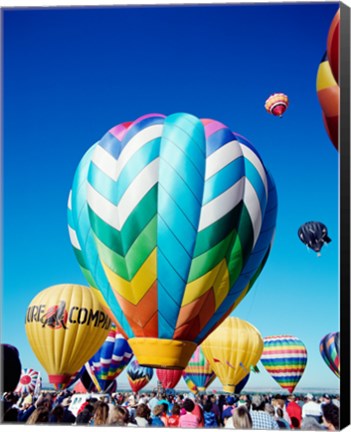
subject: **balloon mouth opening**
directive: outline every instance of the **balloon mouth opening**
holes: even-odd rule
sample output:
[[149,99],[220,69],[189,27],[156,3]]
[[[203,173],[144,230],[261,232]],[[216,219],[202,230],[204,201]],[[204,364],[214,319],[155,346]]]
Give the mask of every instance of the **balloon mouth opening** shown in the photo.
[[54,385],[57,389],[63,388],[69,383],[71,375],[62,374],[54,375],[50,374],[48,375],[49,381],[50,383]]
[[127,340],[137,360],[141,366],[163,369],[183,370],[187,365],[191,357],[197,346],[195,342],[153,338],[144,338],[131,338]]
[[229,384],[223,386],[223,391],[227,393],[234,393],[235,389],[235,385]]

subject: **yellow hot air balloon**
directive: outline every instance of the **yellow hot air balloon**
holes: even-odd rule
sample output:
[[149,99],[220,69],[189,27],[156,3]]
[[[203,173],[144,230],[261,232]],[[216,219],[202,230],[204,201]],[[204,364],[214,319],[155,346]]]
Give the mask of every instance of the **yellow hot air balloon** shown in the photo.
[[36,356],[47,372],[51,383],[58,389],[65,388],[69,382],[70,376],[77,372],[98,350],[107,337],[112,321],[102,309],[92,290],[85,286],[70,284],[62,284],[50,287],[40,292],[32,301],[27,310],[25,321],[26,332],[30,344]]
[[201,344],[204,354],[223,386],[223,391],[230,393],[235,392],[235,386],[246,376],[250,373],[250,368],[256,365],[260,359],[263,349],[263,338],[257,329],[249,323],[238,318],[229,317]]

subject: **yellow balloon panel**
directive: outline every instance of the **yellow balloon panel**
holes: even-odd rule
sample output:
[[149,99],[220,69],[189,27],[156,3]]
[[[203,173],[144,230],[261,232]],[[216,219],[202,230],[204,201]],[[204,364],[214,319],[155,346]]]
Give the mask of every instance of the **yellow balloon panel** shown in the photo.
[[93,291],[89,288],[84,286],[71,284],[62,284],[50,287],[40,292],[31,302],[26,312],[25,325],[27,336],[34,353],[49,375],[49,381],[59,387],[63,387],[68,381],[70,376],[77,372],[98,350],[105,340],[111,325],[111,320],[101,306]]
[[250,371],[250,367],[256,365],[260,359],[263,349],[263,340],[261,335],[257,329],[249,323],[238,318],[229,317],[213,332],[207,338],[201,345],[205,356],[209,362],[216,375],[220,380],[223,386],[224,391],[231,392],[235,391],[235,387]]

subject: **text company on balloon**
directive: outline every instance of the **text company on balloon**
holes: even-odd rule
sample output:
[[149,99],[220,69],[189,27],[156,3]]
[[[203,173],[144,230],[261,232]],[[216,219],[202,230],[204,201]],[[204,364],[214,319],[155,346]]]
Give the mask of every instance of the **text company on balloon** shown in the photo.
[[55,316],[53,320],[49,312],[52,311],[53,307],[49,307],[46,311],[46,304],[42,304],[38,305],[32,305],[28,307],[26,315],[25,323],[41,322],[44,328],[46,326],[56,329],[63,328],[67,329],[67,321],[71,324],[89,325],[93,322],[94,327],[99,327],[109,329],[111,325],[111,319],[103,311],[84,308],[85,307],[72,306],[68,312],[64,308],[64,313],[59,317]]

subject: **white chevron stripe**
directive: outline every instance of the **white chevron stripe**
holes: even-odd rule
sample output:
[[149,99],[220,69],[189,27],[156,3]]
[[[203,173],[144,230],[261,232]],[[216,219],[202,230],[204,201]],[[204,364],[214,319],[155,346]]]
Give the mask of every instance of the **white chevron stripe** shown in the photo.
[[70,240],[73,247],[79,250],[81,250],[81,247],[78,240],[77,235],[75,230],[73,230],[68,224],[68,228]]
[[106,223],[112,227],[120,231],[131,213],[140,201],[146,194],[158,181],[159,169],[159,158],[156,158],[138,174],[125,192],[117,207],[113,204],[95,190],[88,181],[87,188],[87,198],[90,208]]
[[262,222],[262,217],[260,203],[256,192],[250,181],[245,177],[245,182],[244,203],[247,208],[252,224],[254,233],[254,237],[253,248],[255,245],[257,240],[260,233]]
[[241,177],[233,186],[217,197],[202,207],[201,212],[198,231],[200,232],[218,220],[234,208],[243,198],[244,187],[245,181],[245,177]]
[[110,153],[109,153],[99,145],[96,148],[93,154],[92,161],[101,171],[116,182],[121,172],[131,158],[136,152],[150,141],[161,136],[163,128],[163,124],[156,124],[158,125],[153,125],[142,130],[131,138],[127,145],[123,149],[117,161]]
[[265,170],[261,162],[254,152],[251,149],[244,145],[240,145],[245,158],[246,158],[254,165],[258,172],[263,182],[265,188],[266,196],[266,200],[268,197],[268,185]]
[[72,190],[70,190],[68,199],[68,203],[67,205],[69,210],[72,210]]
[[207,180],[233,161],[239,157],[243,155],[241,147],[237,141],[234,140],[229,142],[222,147],[221,147],[209,156],[206,160],[206,165],[205,180]]

